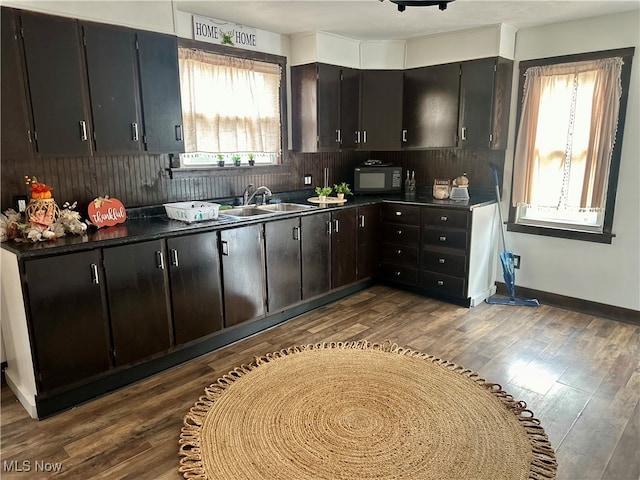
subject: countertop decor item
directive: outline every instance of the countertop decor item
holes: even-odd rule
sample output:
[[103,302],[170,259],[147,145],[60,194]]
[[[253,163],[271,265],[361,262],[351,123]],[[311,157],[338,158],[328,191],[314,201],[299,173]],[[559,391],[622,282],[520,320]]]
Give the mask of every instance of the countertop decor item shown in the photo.
[[347,200],[343,198],[344,199],[340,199],[337,197],[326,196],[324,197],[311,197],[307,199],[308,202],[318,204],[343,204],[347,202]]
[[468,478],[500,480],[553,479],[557,468],[554,451],[540,423],[521,401],[516,401],[496,384],[488,382],[472,371],[447,361],[387,342],[377,344],[364,341],[336,342],[297,346],[255,358],[253,362],[239,366],[210,385],[185,417],[179,441],[180,471],[186,479],[293,479],[300,480],[350,478],[362,480],[389,478],[409,478],[414,480]]

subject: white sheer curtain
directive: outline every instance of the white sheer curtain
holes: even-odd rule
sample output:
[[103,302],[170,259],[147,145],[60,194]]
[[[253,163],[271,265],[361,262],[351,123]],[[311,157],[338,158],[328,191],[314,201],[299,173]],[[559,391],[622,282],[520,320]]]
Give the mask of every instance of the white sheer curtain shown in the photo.
[[525,73],[523,105],[515,151],[514,168],[513,206],[535,206],[553,210],[604,211],[610,164],[616,133],[622,87],[621,80],[622,58],[615,58],[544,66],[530,67]]
[[215,54],[179,47],[179,62],[181,81],[183,123],[186,152],[213,152],[217,153],[264,152],[279,153],[281,148],[280,97],[281,67],[276,64]]

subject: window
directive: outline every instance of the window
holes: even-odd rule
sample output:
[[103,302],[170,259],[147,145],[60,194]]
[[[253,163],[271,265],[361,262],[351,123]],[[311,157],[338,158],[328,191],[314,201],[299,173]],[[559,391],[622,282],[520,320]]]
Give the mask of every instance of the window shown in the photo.
[[282,153],[281,89],[282,81],[282,68],[280,64],[182,47],[178,50],[182,101],[185,154],[181,154],[181,164],[185,166],[201,166],[216,165],[220,161],[231,165],[236,159],[246,166],[251,158],[256,164],[279,164]]
[[624,113],[626,109],[626,94],[632,52],[630,48],[615,55],[610,52],[574,58],[569,61],[525,62],[520,66],[523,77],[520,119],[515,151],[511,217],[515,225],[509,225],[511,230],[605,242],[611,242],[611,228],[622,137]]

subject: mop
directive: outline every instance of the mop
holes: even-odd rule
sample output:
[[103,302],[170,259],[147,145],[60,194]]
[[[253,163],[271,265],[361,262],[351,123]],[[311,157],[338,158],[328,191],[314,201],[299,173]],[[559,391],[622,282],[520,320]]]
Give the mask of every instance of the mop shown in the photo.
[[486,303],[493,304],[521,306],[527,306],[538,307],[540,305],[537,299],[519,299],[515,297],[515,276],[514,257],[513,253],[507,250],[506,242],[505,227],[501,207],[501,200],[499,186],[499,181],[497,167],[494,163],[488,163],[493,173],[497,200],[497,208],[499,215],[503,250],[500,254],[500,259],[502,266],[504,280],[509,292],[510,298],[501,298],[491,297],[486,299]]

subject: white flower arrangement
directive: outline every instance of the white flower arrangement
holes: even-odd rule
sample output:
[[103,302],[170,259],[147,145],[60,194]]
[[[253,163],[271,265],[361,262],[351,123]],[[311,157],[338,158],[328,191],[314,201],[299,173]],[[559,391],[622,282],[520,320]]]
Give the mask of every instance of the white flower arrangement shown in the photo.
[[87,223],[82,220],[80,214],[75,211],[78,202],[70,204],[66,201],[57,219],[48,226],[34,222],[22,223],[23,218],[21,214],[12,209],[8,209],[2,214],[0,214],[0,241],[4,242],[10,239],[19,242],[28,240],[34,242],[52,240],[63,237],[67,234],[71,234],[80,235],[85,233],[87,229]]

